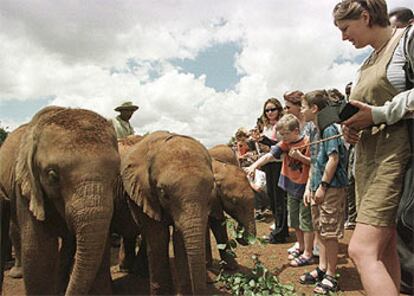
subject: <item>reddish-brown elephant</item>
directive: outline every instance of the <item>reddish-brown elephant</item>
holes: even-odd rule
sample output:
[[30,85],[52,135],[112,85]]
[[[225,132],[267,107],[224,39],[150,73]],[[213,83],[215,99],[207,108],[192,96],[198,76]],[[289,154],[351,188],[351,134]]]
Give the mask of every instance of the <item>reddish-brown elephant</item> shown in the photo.
[[239,162],[235,153],[231,147],[227,145],[223,144],[220,144],[213,147],[208,150],[212,158],[217,159],[215,160],[221,161],[225,163],[229,163],[235,165],[235,166],[239,166]]
[[[36,113],[31,122],[11,133],[0,150],[0,182],[4,198],[10,200],[12,205],[12,221],[17,227],[21,244],[20,253],[18,244],[16,250],[21,256],[25,288],[28,295],[55,294],[61,293],[62,267],[59,263],[61,254],[71,254],[71,240],[75,240],[74,261],[66,291],[67,295],[95,294],[100,293],[106,294],[111,293],[109,266],[109,243],[108,236],[110,223],[113,212],[113,186],[119,173],[120,161],[114,129],[106,119],[91,111],[80,109],[70,109],[58,107],[48,107]],[[62,239],[62,245],[59,249],[59,239]]]
[[205,238],[209,210],[215,191],[214,180],[211,163],[211,158],[206,149],[197,141],[189,137],[163,132],[155,132],[146,136],[139,142],[133,146],[121,163],[121,173],[124,187],[129,197],[128,202],[135,220],[142,228],[142,232],[146,239],[149,264],[151,294],[170,294],[174,293],[171,273],[170,272],[168,247],[170,238],[169,225],[173,226],[173,238],[178,280],[180,285],[179,291],[183,294],[204,294],[206,289]]
[[[255,236],[256,234],[256,226],[254,216],[254,193],[251,187],[244,171],[238,166],[213,159],[213,169],[216,187],[217,187],[217,196],[212,205],[211,212],[209,216],[209,225],[218,244],[227,244],[228,240],[227,228],[225,224],[225,217],[224,213],[226,213],[236,221],[238,222],[238,226],[245,228],[245,234]],[[230,269],[234,269],[238,266],[236,260],[224,250],[219,250],[221,259],[226,262],[225,268]],[[212,261],[211,252],[209,241],[207,241],[207,261],[210,266]],[[236,240],[243,245],[247,245],[247,241],[245,237],[239,238]]]

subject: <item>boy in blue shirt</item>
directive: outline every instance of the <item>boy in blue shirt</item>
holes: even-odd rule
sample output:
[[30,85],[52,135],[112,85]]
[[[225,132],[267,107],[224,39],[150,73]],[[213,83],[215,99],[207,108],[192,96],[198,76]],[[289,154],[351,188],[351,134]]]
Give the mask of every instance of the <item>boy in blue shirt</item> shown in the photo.
[[[338,248],[338,239],[343,237],[344,227],[344,212],[346,196],[347,181],[346,162],[346,152],[343,140],[339,137],[316,144],[311,145],[311,168],[308,181],[304,195],[304,202],[311,205],[313,226],[317,234],[320,250],[319,266],[314,270],[305,274],[300,277],[301,284],[311,284],[318,283],[313,292],[319,294],[325,294],[338,291],[338,283],[335,276],[336,271]],[[313,121],[317,127],[317,113],[328,106],[329,96],[327,92],[323,90],[317,90],[305,94],[302,100],[302,114],[307,122]],[[313,142],[341,134],[335,124],[331,124],[321,131],[316,128],[310,133],[310,141]]]

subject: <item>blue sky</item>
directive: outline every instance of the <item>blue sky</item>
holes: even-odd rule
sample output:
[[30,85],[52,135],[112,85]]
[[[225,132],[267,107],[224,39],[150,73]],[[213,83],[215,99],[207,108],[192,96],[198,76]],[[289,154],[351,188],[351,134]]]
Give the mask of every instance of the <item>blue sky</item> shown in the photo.
[[[357,68],[370,49],[355,50],[349,42],[342,42],[339,30],[332,24],[331,11],[337,0],[312,1],[304,0],[281,1],[267,0],[259,1],[195,1],[187,0],[143,1],[123,0],[114,2],[94,0],[85,2],[78,0],[69,1],[1,0],[0,5],[0,114],[1,125],[14,128],[28,120],[39,109],[50,104],[91,109],[108,118],[116,115],[114,108],[123,101],[132,101],[140,106],[131,121],[138,134],[162,129],[193,136],[208,146],[226,142],[239,127],[251,128],[260,114],[264,101],[269,97],[282,98],[284,92],[294,89],[307,91],[319,88],[336,88],[343,90],[345,84],[354,79]],[[412,7],[412,0],[388,0],[389,7],[404,6]]]
[[241,51],[241,44],[234,42],[230,42],[228,43],[216,44],[199,53],[195,59],[176,59],[171,61],[173,65],[177,66],[185,73],[193,73],[198,77],[201,75],[205,75],[206,79],[205,83],[207,87],[211,87],[220,92],[227,90],[232,90],[239,81],[242,76],[235,67],[236,55]]

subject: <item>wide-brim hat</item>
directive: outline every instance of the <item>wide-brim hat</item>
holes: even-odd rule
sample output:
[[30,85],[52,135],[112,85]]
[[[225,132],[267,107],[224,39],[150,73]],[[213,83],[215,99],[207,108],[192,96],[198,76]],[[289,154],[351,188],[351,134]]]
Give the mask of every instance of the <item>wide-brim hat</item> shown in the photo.
[[119,106],[114,109],[116,111],[128,110],[133,111],[137,111],[135,110],[139,109],[139,106],[133,104],[132,102],[128,101],[123,103]]

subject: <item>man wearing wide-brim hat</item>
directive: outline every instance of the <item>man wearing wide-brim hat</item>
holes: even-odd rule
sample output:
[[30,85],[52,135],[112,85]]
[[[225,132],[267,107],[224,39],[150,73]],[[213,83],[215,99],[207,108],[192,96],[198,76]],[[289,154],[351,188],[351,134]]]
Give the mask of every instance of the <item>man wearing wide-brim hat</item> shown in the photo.
[[123,103],[119,106],[114,109],[116,111],[120,112],[120,116],[119,114],[116,118],[111,119],[111,121],[115,129],[117,135],[117,139],[126,137],[134,134],[134,130],[129,121],[133,114],[139,107],[131,102],[129,101]]

